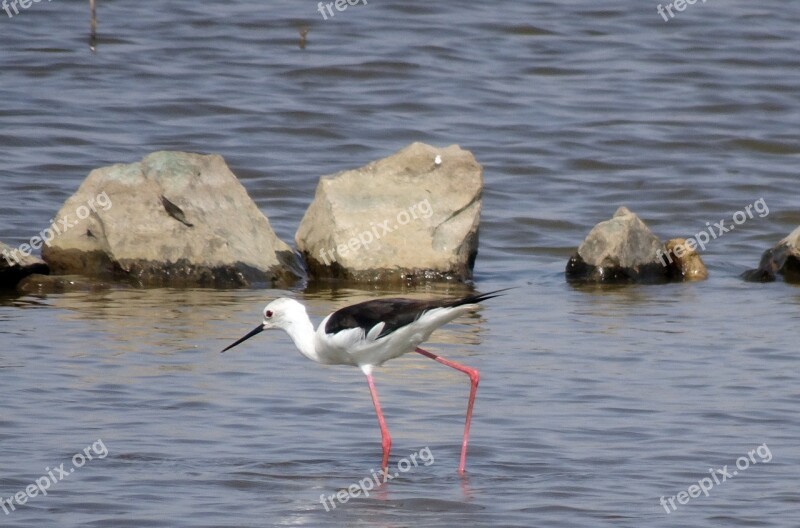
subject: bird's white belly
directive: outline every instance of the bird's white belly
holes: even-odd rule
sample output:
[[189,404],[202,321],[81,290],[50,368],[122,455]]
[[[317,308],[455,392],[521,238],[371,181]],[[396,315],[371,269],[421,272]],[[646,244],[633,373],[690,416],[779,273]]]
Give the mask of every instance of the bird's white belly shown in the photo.
[[385,362],[415,350],[418,346],[429,338],[432,332],[439,324],[431,320],[428,324],[422,324],[416,323],[396,330],[388,335],[378,338],[380,327],[371,333],[359,328],[348,329],[334,334],[328,334],[323,331],[318,331],[316,348],[319,362],[326,364],[338,364],[356,366],[362,368],[382,365]]

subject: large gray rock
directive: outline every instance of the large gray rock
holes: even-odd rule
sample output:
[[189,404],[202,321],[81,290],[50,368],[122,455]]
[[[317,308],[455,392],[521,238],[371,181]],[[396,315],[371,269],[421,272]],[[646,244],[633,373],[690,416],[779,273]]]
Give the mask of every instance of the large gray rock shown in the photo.
[[693,246],[683,239],[673,239],[664,244],[656,237],[639,217],[624,207],[620,207],[609,220],[598,223],[590,232],[568,263],[566,269],[567,280],[574,282],[605,283],[644,282],[663,282],[675,280],[701,280],[707,277],[706,268]]
[[219,155],[203,155],[179,152],[155,152],[136,163],[112,165],[92,171],[75,194],[66,201],[57,216],[59,232],[42,250],[43,257],[55,273],[131,279],[134,284],[149,286],[246,286],[261,283],[291,282],[301,275],[292,249],[276,236],[269,222]]
[[27,276],[35,273],[44,274],[48,273],[48,267],[44,261],[30,254],[31,249],[30,245],[20,248],[13,248],[1,242],[0,243],[0,289],[10,289],[15,287],[21,280]]
[[760,261],[758,268],[746,271],[741,275],[745,280],[756,282],[768,282],[775,281],[778,274],[782,275],[787,282],[800,283],[800,226],[799,226],[772,248],[764,252]]
[[422,280],[466,280],[471,278],[478,247],[478,231],[483,183],[481,167],[471,153],[455,145],[440,149],[421,143],[414,143],[393,155],[360,168],[320,178],[313,202],[307,210],[294,239],[312,278],[337,278],[363,282],[412,282]]

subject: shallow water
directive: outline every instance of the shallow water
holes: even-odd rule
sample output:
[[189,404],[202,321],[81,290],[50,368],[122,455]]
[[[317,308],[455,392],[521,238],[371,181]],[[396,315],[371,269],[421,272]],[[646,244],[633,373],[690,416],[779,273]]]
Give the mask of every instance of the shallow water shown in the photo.
[[[506,296],[486,302],[481,313],[437,332],[428,348],[482,371],[465,479],[455,474],[468,387],[466,377],[420,357],[403,357],[375,375],[394,442],[392,464],[429,447],[435,462],[412,468],[376,491],[327,512],[319,500],[370,476],[380,460],[379,434],[364,378],[355,368],[315,366],[295,352],[285,335],[264,335],[222,356],[218,351],[258,323],[259,310],[272,297],[287,294],[306,301],[315,320],[352,301],[398,292],[313,285],[304,291],[156,289],[2,297],[0,303],[0,494],[7,499],[101,438],[109,454],[93,460],[7,516],[0,510],[1,526],[194,527],[231,526],[796,526],[800,501],[796,480],[800,367],[796,350],[800,288],[782,283],[748,285],[736,277],[800,222],[797,192],[800,4],[772,0],[696,3],[665,24],[652,3],[595,2],[368,2],[323,21],[313,2],[171,2],[153,8],[123,1],[98,2],[100,38],[97,54],[88,52],[86,2],[37,3],[10,20],[0,10],[0,239],[16,247],[40,231],[93,167],[136,160],[156,149],[220,152],[284,239],[291,241],[320,175],[363,165],[417,140],[440,145],[457,143],[473,152],[485,168],[485,192],[475,285],[481,292],[516,285]],[[592,226],[623,204],[641,216],[662,239],[692,235],[762,198],[770,209],[711,242],[703,253],[711,277],[703,283],[597,289],[569,287],[562,276],[567,259]],[[765,443],[772,458],[753,456],[757,462],[667,515],[658,499],[677,494]],[[404,294],[457,293],[461,288],[441,286]],[[309,25],[307,48],[299,48],[298,26]]]

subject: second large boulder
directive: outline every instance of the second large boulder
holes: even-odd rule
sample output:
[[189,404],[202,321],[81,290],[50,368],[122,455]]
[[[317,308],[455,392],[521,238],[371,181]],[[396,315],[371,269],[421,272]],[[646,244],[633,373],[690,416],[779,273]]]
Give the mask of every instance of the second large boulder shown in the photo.
[[390,157],[370,163],[363,167],[320,178],[313,201],[307,210],[295,237],[297,247],[303,256],[311,278],[337,278],[363,282],[404,282],[424,280],[470,280],[478,248],[478,231],[483,184],[482,169],[471,153],[455,145],[439,148],[420,143],[413,143]]

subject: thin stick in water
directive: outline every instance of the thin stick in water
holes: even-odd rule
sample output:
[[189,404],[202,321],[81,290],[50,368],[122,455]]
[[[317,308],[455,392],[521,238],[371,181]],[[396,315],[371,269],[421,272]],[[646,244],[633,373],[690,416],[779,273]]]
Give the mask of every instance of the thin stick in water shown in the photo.
[[91,21],[90,30],[90,48],[93,53],[96,49],[96,28],[97,26],[96,21],[96,17],[95,0],[90,0],[90,17]]

